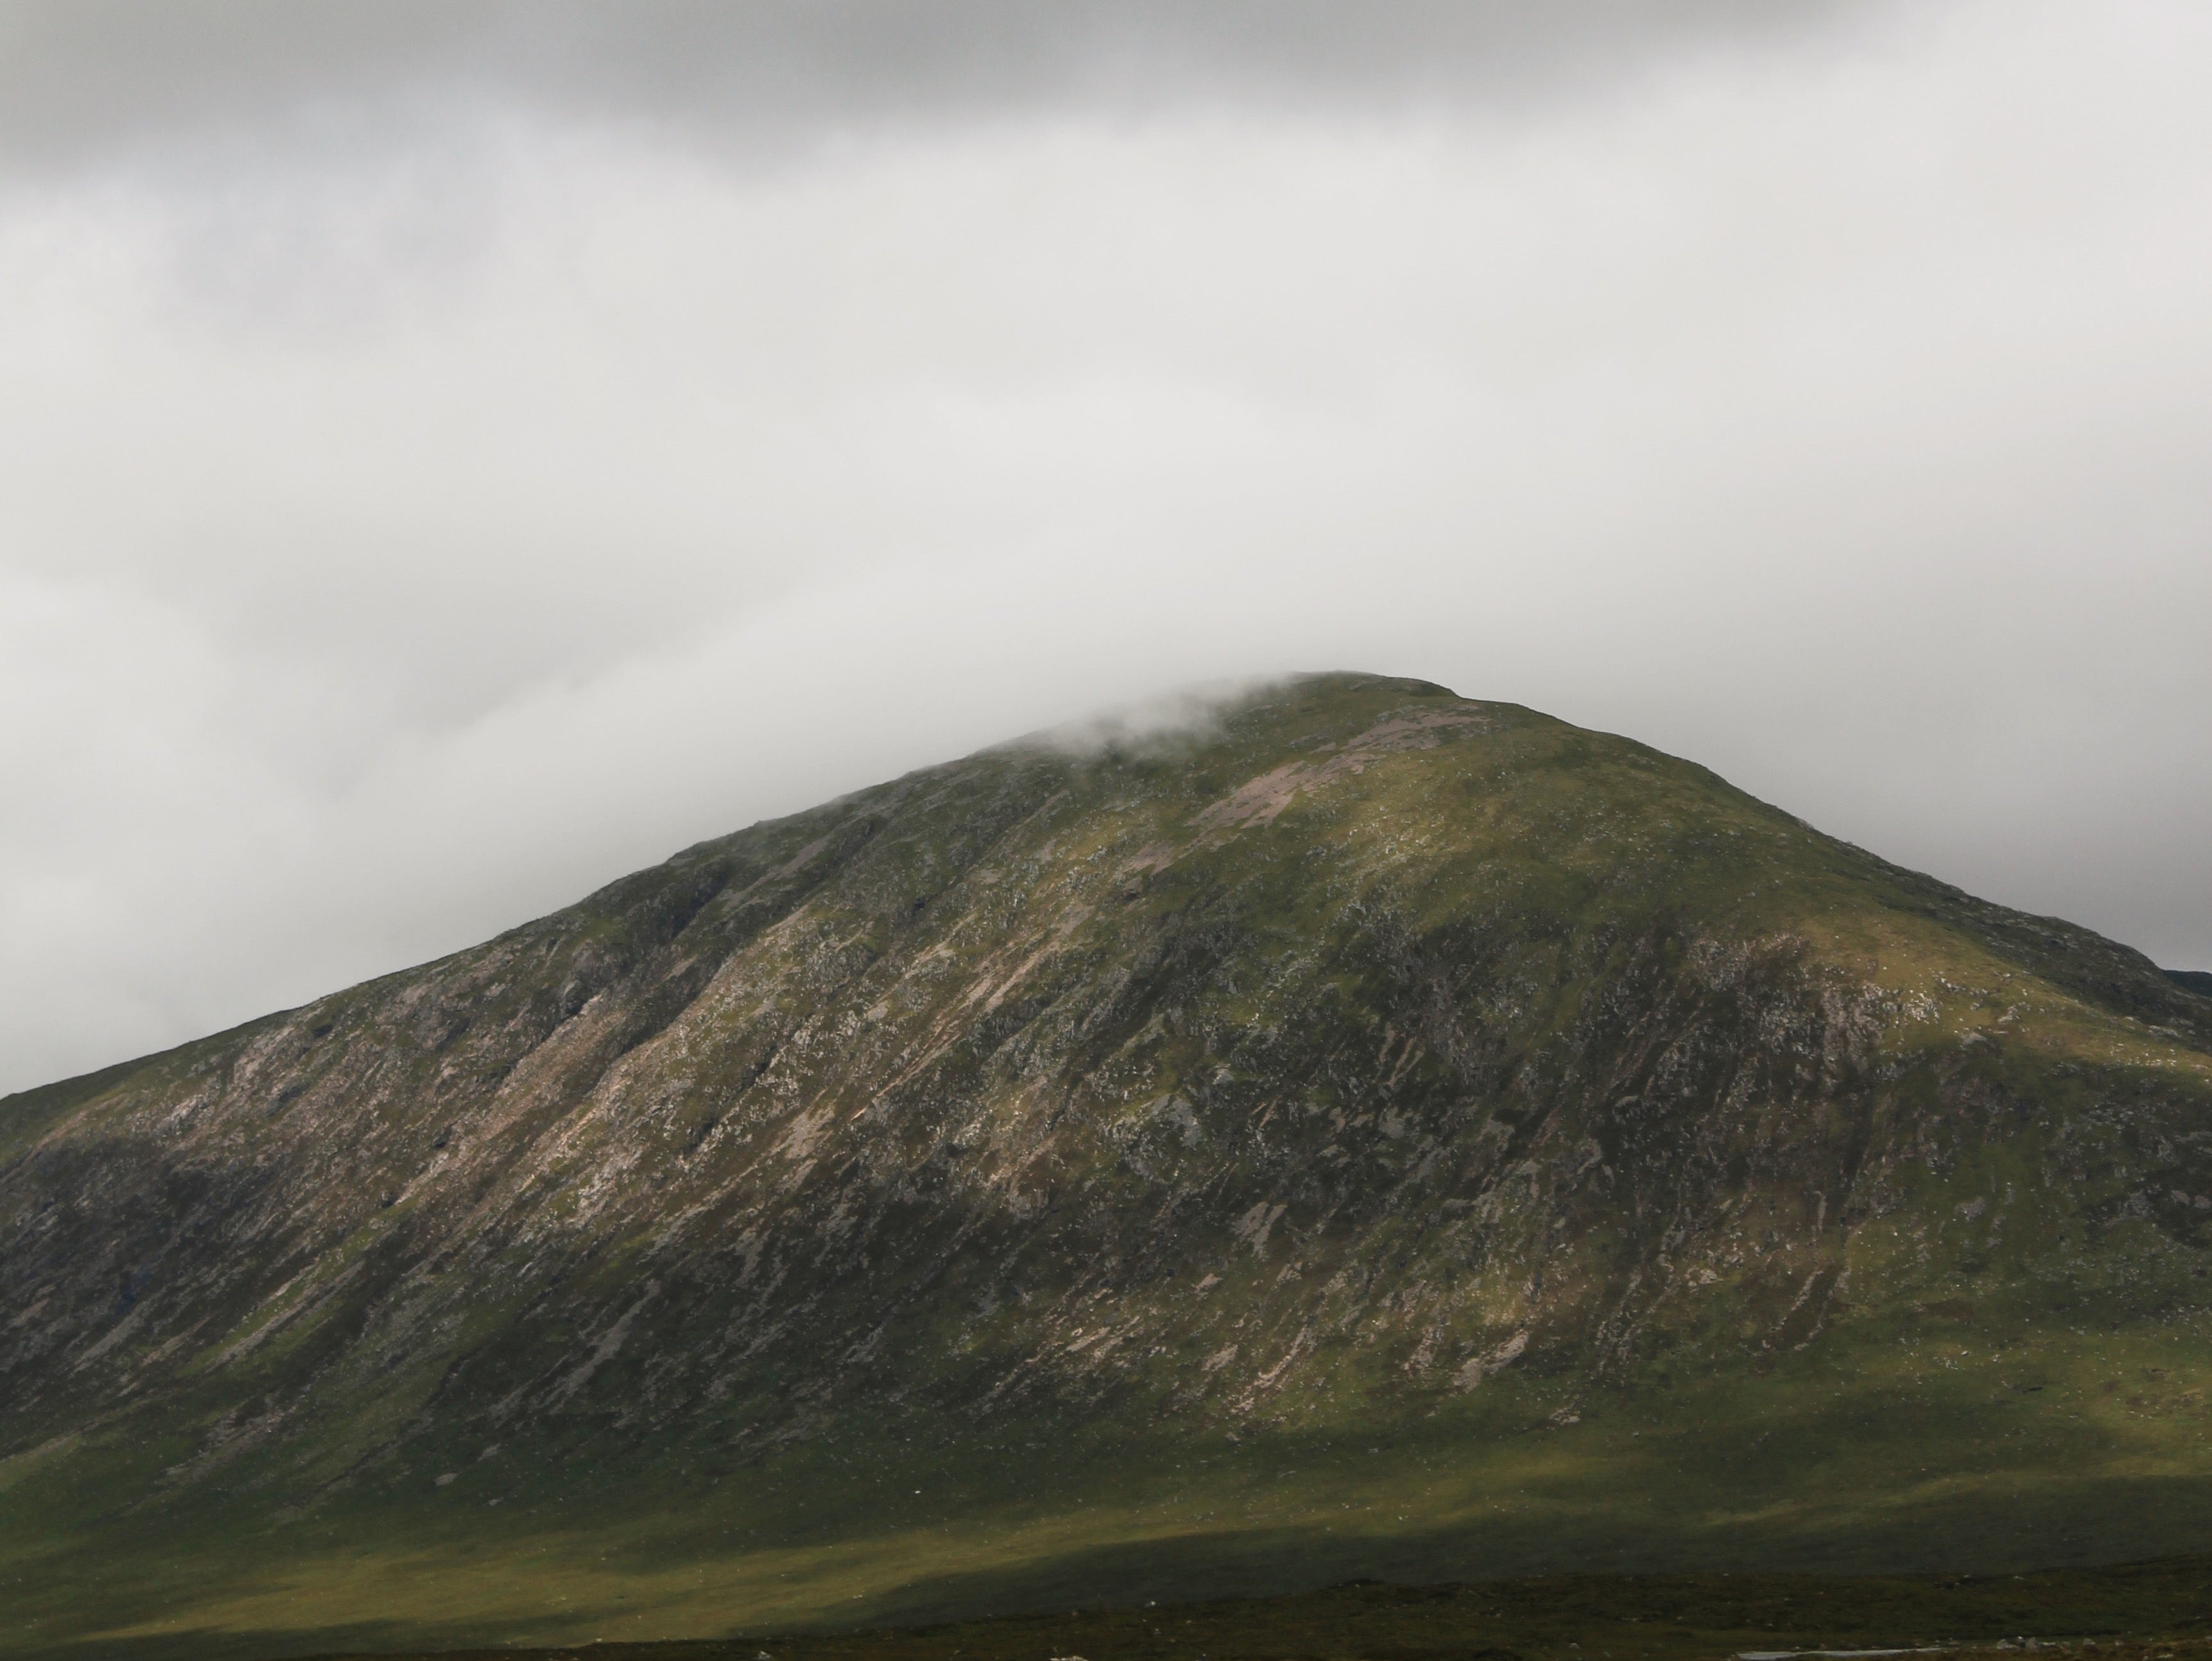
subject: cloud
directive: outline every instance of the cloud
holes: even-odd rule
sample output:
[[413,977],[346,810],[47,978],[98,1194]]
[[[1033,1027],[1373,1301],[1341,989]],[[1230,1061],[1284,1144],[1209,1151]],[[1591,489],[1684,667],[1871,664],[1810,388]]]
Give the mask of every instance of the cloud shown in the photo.
[[[814,135],[772,160],[711,138],[642,71],[593,56],[689,64],[718,11],[546,14],[632,19],[636,38],[543,68],[477,12],[300,8],[299,40],[248,9],[146,15],[143,110],[0,116],[20,164],[0,184],[0,1088],[98,1065],[474,941],[687,843],[937,760],[1191,683],[1344,666],[1419,676],[1659,743],[1867,846],[2008,902],[2074,916],[2183,965],[2212,964],[2208,758],[2212,333],[2200,292],[2212,255],[2212,21],[2180,3],[2119,9],[2052,3],[1856,12],[1778,33],[1717,6],[1580,46],[1571,27],[1514,46],[1546,90],[1477,94],[1472,29],[1534,8],[1430,17],[1451,97],[1422,95],[1416,31],[1334,46],[1236,34],[1233,12],[1042,12],[994,58],[971,42],[894,95],[835,52],[834,11],[805,12],[823,86],[763,126]],[[94,10],[0,12],[57,76],[118,76]],[[1089,32],[1138,26],[1192,93],[1146,106],[1111,91],[1125,60]],[[224,118],[287,135],[349,74],[357,123],[326,145],[207,137]]]
[[373,6],[303,6],[289,0],[200,0],[150,9],[131,0],[17,0],[0,14],[0,154],[52,166],[182,137],[221,138],[274,127],[309,145],[354,142],[446,109],[507,104],[543,119],[622,121],[781,150],[886,125],[1029,116],[1087,106],[1143,111],[1208,104],[1301,105],[1525,98],[1601,82],[1675,52],[1799,38],[1839,17],[1882,9],[1826,0],[1784,8],[1749,0],[1575,0],[1535,7],[1502,0],[1407,0],[1384,7],[1347,7],[1326,0],[818,0],[806,5],[742,0],[635,0],[618,7],[569,0],[392,0]]

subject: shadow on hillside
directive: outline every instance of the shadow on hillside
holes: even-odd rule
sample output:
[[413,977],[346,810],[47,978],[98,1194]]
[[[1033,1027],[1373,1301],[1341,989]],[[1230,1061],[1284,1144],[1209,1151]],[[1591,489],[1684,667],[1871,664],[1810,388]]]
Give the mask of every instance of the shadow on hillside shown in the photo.
[[[574,1633],[575,1650],[483,1648],[483,1630],[419,1620],[239,1633],[195,1632],[63,1646],[44,1653],[113,1661],[255,1661],[338,1655],[518,1657],[562,1654],[672,1661],[1037,1661],[1079,1654],[1095,1661],[1175,1661],[1195,1656],[1273,1661],[1324,1654],[1384,1661],[1681,1661],[1763,1647],[1996,1643],[2001,1640],[2212,1634],[2212,1555],[1979,1575],[1700,1573],[1559,1575],[1455,1583],[1419,1574],[1423,1565],[1468,1557],[1465,1541],[1375,1542],[1365,1553],[1371,1574],[1320,1591],[1270,1591],[1345,1561],[1344,1546],[1282,1531],[1073,1553],[1024,1572],[933,1578],[872,1600],[870,1628],[648,1643],[581,1642],[611,1611],[595,1608],[532,1626],[558,1646],[562,1631]],[[2112,1504],[2141,1504],[2140,1484],[2113,1484]],[[1941,1530],[1946,1521],[1933,1514],[1917,1526]],[[1911,1548],[1890,1540],[1881,1555]]]

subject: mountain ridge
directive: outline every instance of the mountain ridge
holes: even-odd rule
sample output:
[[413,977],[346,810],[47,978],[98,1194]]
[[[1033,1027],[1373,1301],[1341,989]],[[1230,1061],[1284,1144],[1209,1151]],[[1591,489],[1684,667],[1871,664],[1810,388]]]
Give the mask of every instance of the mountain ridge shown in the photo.
[[[65,1587],[134,1566],[139,1618],[266,1632],[271,1575],[313,1587],[319,1632],[349,1630],[373,1581],[412,1634],[609,1635],[1028,1605],[1070,1592],[1288,1589],[1365,1571],[1438,1579],[1571,1566],[1958,1567],[2093,1561],[2212,1539],[2203,1461],[2204,1252],[2212,1242],[2212,1008],[2137,954],[2061,922],[2014,914],[1835,842],[1686,762],[1427,684],[1338,674],[1257,691],[1195,730],[1083,747],[1033,736],[708,842],[484,944],[167,1052],[0,1101],[0,1484],[40,1514],[0,1534],[0,1564],[40,1562]],[[446,1560],[368,1573],[435,1540]],[[191,1585],[143,1567],[191,1561]]]

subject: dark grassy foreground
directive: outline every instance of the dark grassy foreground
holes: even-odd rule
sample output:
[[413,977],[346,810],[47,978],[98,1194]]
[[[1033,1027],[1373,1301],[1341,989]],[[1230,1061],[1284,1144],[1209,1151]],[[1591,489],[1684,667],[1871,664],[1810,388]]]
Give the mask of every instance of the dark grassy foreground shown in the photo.
[[1941,1646],[1985,1650],[2052,1647],[2082,1656],[2192,1661],[2212,1654],[2212,1558],[2198,1556],[2112,1567],[1985,1577],[1856,1578],[1777,1575],[1567,1576],[1456,1586],[1409,1587],[1365,1582],[1291,1597],[993,1620],[842,1634],[443,1652],[444,1660],[586,1657],[605,1661],[1031,1661],[1079,1655],[1091,1661],[1355,1657],[1386,1661],[1489,1656],[1620,1661],[1624,1658],[1720,1657],[1773,1650]]
[[[1376,1428],[1374,1442],[1275,1434],[1194,1448],[1109,1426],[1049,1445],[1042,1424],[1000,1449],[899,1447],[895,1420],[843,1445],[815,1445],[713,1487],[647,1463],[622,1482],[577,1464],[495,1506],[458,1482],[433,1492],[460,1501],[443,1516],[338,1506],[268,1524],[196,1495],[78,1536],[64,1488],[46,1477],[0,1489],[0,1657],[252,1661],[334,1652],[686,1653],[636,1641],[733,1633],[788,1636],[721,1648],[741,1661],[842,1658],[871,1643],[946,1655],[1141,1656],[1159,1615],[1097,1616],[1070,1628],[1067,1610],[1163,1606],[1200,1625],[1164,1634],[1181,1654],[1219,1657],[1426,1654],[1645,1655],[1662,1630],[1717,1657],[1743,1648],[2167,1630],[2212,1605],[2212,1555],[2201,1557],[2212,1507],[2194,1370],[2122,1335],[2001,1344],[1952,1323],[1935,1335],[1785,1356],[1767,1372],[1583,1400],[1578,1423],[1552,1426],[1541,1381],[1508,1373],[1423,1421]],[[1387,1588],[1455,1584],[1482,1588],[1461,1598]],[[1763,1598],[1779,1618],[1765,1626],[1731,1610]],[[1362,1576],[1383,1586],[1315,1593]],[[2145,1570],[2088,1566],[2158,1558]]]

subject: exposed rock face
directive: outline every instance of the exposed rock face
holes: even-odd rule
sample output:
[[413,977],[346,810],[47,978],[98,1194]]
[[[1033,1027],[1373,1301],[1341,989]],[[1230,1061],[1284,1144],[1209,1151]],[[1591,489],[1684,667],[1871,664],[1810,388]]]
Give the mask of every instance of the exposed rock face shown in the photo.
[[[228,1515],[310,1518],[377,1494],[533,1503],[523,1471],[646,1462],[715,1479],[919,1423],[939,1447],[994,1446],[1008,1425],[1127,1427],[1146,1444],[1371,1435],[1462,1412],[1473,1441],[1583,1420],[1693,1378],[1747,1379],[1898,1343],[1893,1323],[2004,1323],[2019,1365],[2021,1336],[2130,1324],[2203,1359],[2201,1266],[2212,1234],[2212,1004],[2083,930],[2002,911],[1825,838],[1692,766],[1510,707],[1472,703],[1420,683],[1325,676],[1265,694],[1198,737],[1085,755],[1036,743],[988,752],[697,848],[483,946],[156,1057],[0,1104],[0,1451],[52,1471],[130,1443],[79,1485],[84,1516],[146,1515],[218,1495]],[[1476,1412],[1508,1387],[1510,1428]]]

